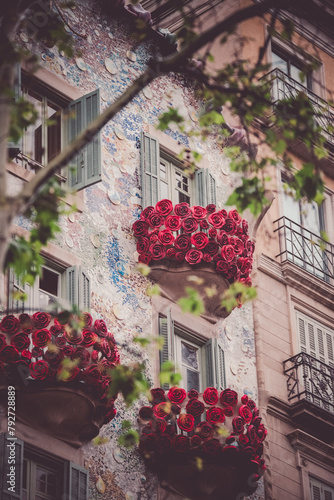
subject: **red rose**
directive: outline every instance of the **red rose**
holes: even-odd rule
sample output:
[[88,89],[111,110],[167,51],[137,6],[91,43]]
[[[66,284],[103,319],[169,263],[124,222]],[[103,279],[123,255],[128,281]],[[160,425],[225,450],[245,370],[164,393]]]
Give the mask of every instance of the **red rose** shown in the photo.
[[43,349],[40,347],[34,347],[32,350],[32,357],[38,358],[39,357],[43,356]]
[[64,327],[56,320],[55,319],[54,325],[51,326],[50,329],[51,334],[55,336],[55,337],[64,332]]
[[184,400],[186,397],[186,392],[184,389],[176,387],[171,387],[173,388],[170,388],[167,396],[170,401],[174,403],[181,404]]
[[202,448],[205,453],[211,456],[216,456],[221,450],[221,446],[218,440],[219,439],[210,439],[203,443],[203,444]]
[[262,418],[259,416],[257,416],[253,418],[252,423],[255,427],[259,427],[260,423],[261,425]]
[[157,242],[158,240],[158,235],[155,231],[148,233],[149,239],[149,243],[150,245]]
[[179,415],[181,412],[181,408],[178,404],[172,403],[171,407],[171,411],[175,414],[173,415]]
[[238,238],[234,237],[230,237],[229,239],[229,243],[233,246],[235,254],[238,255],[239,255],[243,252],[244,248],[244,244],[242,240]]
[[154,415],[153,414],[153,410],[152,408],[148,406],[143,406],[139,411],[139,418],[144,421],[148,421],[152,419]]
[[27,351],[26,349],[21,352],[21,359],[23,359],[27,361],[30,361],[32,357],[32,353],[28,350]]
[[146,254],[140,254],[138,258],[138,262],[142,263],[146,265],[150,264],[149,263],[152,259],[150,255]]
[[224,209],[223,209],[219,211],[226,220],[227,217],[227,211]]
[[191,214],[191,210],[188,203],[184,202],[175,205],[174,209],[174,213],[182,218],[184,218],[190,215]]
[[56,367],[58,366],[62,358],[61,353],[58,351],[53,351],[47,350],[43,355],[45,361],[49,363],[51,366]]
[[191,235],[191,243],[198,249],[203,249],[208,244],[209,240],[207,235],[203,232],[198,232]]
[[218,235],[217,238],[218,243],[222,246],[224,245],[228,245],[229,241],[229,237],[228,236],[224,230],[221,230]]
[[209,234],[210,238],[211,238],[215,239],[217,236],[217,230],[214,228],[210,228],[209,230]]
[[251,422],[252,418],[252,413],[250,409],[247,405],[242,405],[239,409],[239,414],[244,420],[246,424],[249,424]]
[[225,260],[226,262],[230,262],[234,259],[235,255],[234,249],[232,245],[224,245],[221,249],[221,255],[224,261]]
[[194,428],[194,424],[195,420],[193,415],[189,414],[181,414],[178,419],[177,421],[178,427],[182,430],[187,432],[191,432]]
[[175,238],[174,237],[172,233],[169,229],[164,229],[166,230],[159,231],[158,237],[160,241],[163,245],[169,245],[173,243]]
[[221,213],[219,212],[215,212],[211,214],[210,214],[208,218],[208,221],[214,228],[219,229],[217,228],[222,228],[225,223],[225,219]]
[[173,247],[166,249],[166,256],[171,259],[174,258],[175,258],[176,252],[175,248]]
[[159,453],[164,454],[168,453],[171,449],[172,445],[171,437],[165,432],[159,436],[158,443],[158,449]]
[[82,343],[82,334],[76,331],[77,330],[73,330],[71,331],[65,331],[64,336],[66,338],[67,342],[74,345],[78,345]]
[[248,400],[247,405],[253,412],[255,417],[256,416],[257,416],[255,411],[256,407],[256,403],[252,400],[250,399],[251,400]]
[[239,257],[238,262],[237,260],[237,265],[240,270],[241,274],[247,274],[251,271],[252,267],[252,260],[247,258]]
[[82,315],[81,319],[83,320],[84,324],[85,327],[88,328],[92,326],[93,320],[92,315],[86,312]]
[[200,223],[200,228],[203,229],[207,229],[209,228],[209,224],[207,220],[205,219],[203,220],[201,220]]
[[147,222],[142,220],[138,220],[136,221],[135,221],[132,227],[134,234],[137,237],[144,236],[148,234],[148,227],[149,227]]
[[0,330],[6,334],[14,334],[18,332],[20,324],[19,319],[12,315],[6,315],[2,320],[0,324]]
[[235,234],[237,226],[235,221],[232,219],[228,217],[225,221],[224,229],[225,231],[228,235],[232,235]]
[[181,225],[181,226],[185,232],[186,233],[191,233],[197,231],[198,227],[198,223],[196,219],[190,216],[182,220]]
[[19,315],[19,320],[22,326],[22,331],[23,331],[28,334],[32,332],[33,328],[32,318],[28,314],[24,313],[23,313]]
[[203,219],[205,218],[207,214],[207,210],[204,208],[200,206],[193,206],[191,209],[193,216],[198,220]]
[[45,329],[39,329],[41,330],[36,330],[32,335],[32,341],[34,345],[34,346],[43,348],[47,346],[47,344],[51,342],[51,334],[49,330]]
[[95,331],[99,337],[106,337],[108,330],[105,321],[101,319],[99,319],[94,322],[94,329]]
[[175,259],[179,262],[183,262],[185,259],[185,254],[186,256],[185,252],[181,251],[177,251],[175,255]]
[[156,432],[160,433],[164,433],[166,429],[167,425],[165,420],[161,418],[156,418],[154,421],[154,427],[156,431]]
[[73,360],[78,360],[78,365],[77,365],[80,369],[85,368],[88,364],[90,359],[90,355],[89,351],[88,351],[82,347],[77,347],[77,348],[73,354]]
[[164,219],[162,215],[155,211],[153,211],[148,215],[147,220],[148,224],[153,228],[158,228],[164,223]]
[[67,357],[70,358],[71,358],[74,352],[74,348],[72,346],[68,345],[64,345],[61,349],[61,351],[62,355]]
[[190,444],[191,448],[195,448],[200,446],[202,441],[199,435],[193,435],[190,440]]
[[159,418],[164,418],[168,416],[171,412],[171,405],[167,402],[163,402],[156,404],[153,408],[154,415]]
[[191,245],[190,237],[189,236],[185,234],[181,234],[176,237],[175,244],[175,248],[179,250],[186,251],[190,249]]
[[37,312],[32,315],[32,317],[35,328],[41,329],[46,328],[49,324],[51,319],[51,315],[47,313],[43,312]]
[[218,392],[216,388],[212,387],[207,387],[209,388],[206,388],[203,394],[203,400],[204,400],[206,404],[212,405],[216,405],[218,401]]
[[94,385],[97,385],[101,377],[101,373],[96,364],[93,364],[84,370],[84,379],[86,383]]
[[31,376],[35,379],[43,380],[48,376],[49,372],[49,367],[47,362],[42,360],[31,363],[29,370]]
[[1,334],[0,335],[0,352],[7,344],[5,335]]
[[178,435],[174,437],[172,443],[173,447],[177,452],[182,453],[186,453],[189,451],[190,447],[190,442],[188,437],[182,435]]
[[27,334],[21,332],[14,335],[11,339],[11,345],[12,345],[20,351],[25,350],[23,349],[28,349],[30,345],[30,340]]
[[192,415],[196,418],[200,416],[204,411],[205,408],[203,402],[202,402],[195,398],[193,398],[189,400],[186,406],[186,412]]
[[5,363],[11,363],[17,361],[19,358],[19,351],[13,346],[5,346],[0,352],[0,361],[2,361]]
[[173,211],[173,205],[171,201],[167,199],[163,199],[156,204],[155,208],[157,212],[163,216],[166,216]]
[[209,214],[211,214],[215,212],[216,210],[216,205],[214,204],[210,204],[206,206],[206,209]]
[[212,424],[221,423],[225,421],[225,415],[222,409],[218,407],[212,407],[214,408],[209,408],[206,413],[206,420],[210,423]]
[[142,211],[140,215],[140,219],[144,220],[145,222],[147,218],[150,213],[154,211],[154,207],[153,206],[149,206],[147,207]]
[[150,391],[152,399],[152,404],[155,405],[161,402],[165,402],[166,401],[165,392],[162,388],[154,388],[150,390]]
[[175,231],[179,230],[181,226],[181,218],[177,215],[170,215],[166,218],[165,223],[165,227],[170,230]]
[[229,211],[228,216],[230,218],[236,222],[238,225],[241,221],[241,218],[237,210],[234,209],[234,210]]
[[233,416],[234,410],[234,408],[232,406],[228,405],[224,405],[223,409],[222,410],[225,415],[226,416],[231,417],[229,416]]
[[137,241],[137,243],[136,248],[138,253],[147,253],[148,250],[150,245],[150,240],[145,236],[140,236]]
[[82,332],[82,344],[86,347],[90,347],[95,344],[98,338],[96,334],[96,333],[89,329],[83,329]]
[[62,336],[58,336],[55,341],[56,346],[61,348],[62,347],[66,345],[66,339]]
[[192,249],[188,250],[185,256],[185,259],[189,264],[194,265],[200,263],[202,259],[203,255],[203,253],[199,250],[195,249]]
[[238,438],[239,442],[241,446],[244,446],[249,443],[249,439],[246,434],[240,434]]
[[248,235],[248,230],[249,230],[248,226],[248,222],[244,219],[242,221],[242,228],[245,235]]
[[203,255],[202,259],[204,262],[208,262],[207,263],[212,261],[212,256],[209,254],[204,252]]
[[237,416],[233,418],[232,423],[234,433],[239,434],[243,433],[244,431],[244,421],[242,417],[238,416]]
[[267,435],[267,431],[264,426],[264,424],[260,424],[257,429],[257,433],[258,437],[261,442],[265,439]]
[[207,422],[200,422],[197,426],[195,431],[199,436],[201,439],[205,440],[209,438],[213,435],[213,428],[211,424]]
[[211,239],[210,239],[204,249],[206,253],[207,253],[211,256],[213,256],[218,252],[219,248],[219,247],[215,240]]
[[159,243],[156,243],[150,246],[150,252],[153,260],[159,260],[164,258],[166,254],[166,250],[164,246],[163,245]]
[[235,391],[228,388],[228,389],[223,390],[220,396],[220,401],[223,405],[225,404],[233,407],[236,406],[236,405],[238,401],[238,396],[236,392]]

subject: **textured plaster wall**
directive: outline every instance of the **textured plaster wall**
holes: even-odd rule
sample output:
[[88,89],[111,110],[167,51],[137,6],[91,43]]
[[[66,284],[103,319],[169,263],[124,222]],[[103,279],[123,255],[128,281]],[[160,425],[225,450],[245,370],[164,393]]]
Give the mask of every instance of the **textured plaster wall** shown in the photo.
[[[57,237],[56,244],[79,257],[90,276],[92,291],[91,303],[93,316],[105,320],[118,342],[126,346],[120,351],[123,364],[145,359],[149,378],[150,359],[132,341],[134,333],[152,334],[152,310],[146,291],[149,281],[136,271],[136,244],[131,232],[131,225],[138,218],[141,209],[140,166],[140,135],[142,130],[148,131],[148,125],[156,125],[159,114],[174,105],[187,119],[187,131],[197,127],[195,116],[198,106],[191,83],[179,76],[169,75],[156,80],[123,110],[102,130],[102,182],[84,190],[85,210],[61,219],[62,233]],[[81,51],[81,61],[69,60],[55,48],[50,49],[35,44],[34,40],[21,36],[23,46],[38,53],[40,65],[80,91],[82,95],[99,87],[101,91],[101,110],[105,108],[127,88],[128,84],[142,72],[154,48],[149,42],[138,44],[130,36],[125,24],[120,20],[108,20],[100,15],[99,7],[78,3],[77,7],[65,14],[68,23],[76,32],[87,35],[87,39],[74,35],[77,49]],[[137,411],[144,401],[139,402],[128,410],[119,399],[117,417],[101,430],[101,435],[110,438],[110,442],[97,447],[90,443],[84,447],[85,463],[90,472],[90,499],[136,500],[156,499],[156,482],[147,471],[135,451],[120,450],[117,443],[122,421],[126,418],[135,424]],[[230,317],[217,323],[216,328],[225,348],[227,386],[237,390],[239,394],[246,393],[256,400],[257,390],[252,312],[251,304],[232,312]],[[221,147],[213,138],[199,144],[174,130],[167,133],[176,141],[186,146],[196,146],[206,159],[210,169],[217,179],[219,205],[221,209],[236,180],[230,172]],[[105,58],[112,59],[115,75],[108,72],[105,66]]]

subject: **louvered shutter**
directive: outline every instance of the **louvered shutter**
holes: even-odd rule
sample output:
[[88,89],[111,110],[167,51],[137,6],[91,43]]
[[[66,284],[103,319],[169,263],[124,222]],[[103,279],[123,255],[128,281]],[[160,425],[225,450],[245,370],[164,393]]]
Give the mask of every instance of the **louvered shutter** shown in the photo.
[[[174,322],[172,318],[171,311],[168,312],[167,318],[161,317],[159,319],[159,335],[161,335],[164,340],[163,348],[160,351],[160,368],[163,363],[167,361],[174,360],[174,354],[173,350],[174,344],[173,340],[174,332]],[[163,384],[162,388],[165,390],[169,390],[169,384]]]
[[218,339],[210,339],[205,343],[203,347],[205,355],[206,386],[210,387],[214,387],[218,390],[223,390],[226,388],[225,373],[225,365],[224,352],[222,347]]
[[[71,162],[68,176],[69,180],[69,187],[78,190],[93,184],[101,180],[101,153],[100,132],[94,136],[94,137],[76,156]],[[89,124],[93,120],[97,117],[100,111],[100,101],[99,88],[95,91],[86,95],[81,98],[70,103],[68,109],[69,118],[68,129],[68,139],[69,143],[75,139]]]
[[80,268],[78,273],[79,281],[79,288],[78,292],[79,300],[79,308],[83,311],[89,311],[90,307],[90,297],[91,293],[90,286],[90,279],[88,275],[86,270]]
[[202,168],[195,172],[195,189],[196,197],[195,204],[205,207],[209,204],[216,204],[216,181],[213,175],[206,169]]
[[[15,68],[14,85],[14,101],[18,101],[21,96],[21,67],[19,63],[17,63]],[[17,142],[9,141],[8,144],[8,154],[9,160],[11,160],[15,158],[22,149],[22,138],[20,138]]]
[[143,132],[141,139],[141,174],[142,196],[142,204],[143,208],[156,205],[160,198],[160,160],[159,143],[158,139],[148,134]]
[[80,267],[74,266],[66,269],[66,298],[71,306],[75,305],[82,311],[89,311],[90,307],[90,297],[91,293],[90,284],[90,279],[87,273],[87,271]]
[[[0,491],[2,494],[0,498],[4,500],[20,500],[22,497],[23,465],[23,453],[24,443],[19,439],[11,440],[9,436],[2,434],[0,437],[0,477],[1,487]],[[6,482],[9,479],[10,467],[14,465],[15,467],[15,492],[8,490],[11,485]],[[7,446],[13,443],[15,443],[15,457],[13,463],[11,463],[11,456],[10,452],[11,448]]]
[[71,306],[76,305],[78,305],[79,300],[78,293],[78,271],[76,266],[73,266],[66,269],[66,298],[70,304]]
[[311,498],[311,500],[334,500],[334,489],[326,484],[312,478],[310,478]]
[[[30,314],[34,309],[35,304],[34,303],[33,289],[28,283],[22,284],[21,280],[15,275],[14,271],[10,267],[9,274],[9,278],[8,301],[8,310],[14,313],[22,313],[26,311]],[[13,293],[20,292],[27,294],[27,301],[18,300],[13,297]]]
[[67,482],[68,496],[65,497],[70,500],[88,500],[88,471],[84,468],[72,462],[69,462],[68,467],[68,480]]

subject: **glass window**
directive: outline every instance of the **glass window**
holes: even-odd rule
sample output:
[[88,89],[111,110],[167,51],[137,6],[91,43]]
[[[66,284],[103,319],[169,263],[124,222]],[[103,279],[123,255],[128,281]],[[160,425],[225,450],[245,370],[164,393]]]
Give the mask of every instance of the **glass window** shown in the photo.
[[31,452],[27,452],[24,462],[23,471],[23,477],[22,500],[56,500],[60,498],[63,481],[63,465],[59,462],[50,458],[38,458],[36,454]]
[[312,90],[312,74],[310,73],[303,77],[301,76],[301,72],[305,71],[305,68],[303,67],[303,63],[298,61],[294,59],[286,53],[275,47],[272,47],[272,67],[280,70],[297,82],[305,86],[310,90]]
[[181,384],[188,392],[191,389],[195,389],[200,393],[204,385],[202,365],[202,347],[190,341],[183,339],[177,335],[175,335],[176,349],[176,362],[177,368],[180,372],[182,377]]
[[186,175],[182,169],[164,159],[160,159],[160,198],[163,199],[167,198],[172,200],[173,204],[184,202],[191,204],[192,203],[193,189],[193,181]]

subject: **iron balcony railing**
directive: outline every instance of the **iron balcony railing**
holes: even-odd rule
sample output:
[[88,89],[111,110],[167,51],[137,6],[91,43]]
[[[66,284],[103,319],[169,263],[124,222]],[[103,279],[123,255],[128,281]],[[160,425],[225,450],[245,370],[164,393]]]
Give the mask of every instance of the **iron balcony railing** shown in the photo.
[[298,354],[283,362],[284,373],[287,377],[287,382],[288,398],[289,402],[296,402],[305,399],[334,414],[334,368],[304,352]]
[[313,107],[317,122],[323,131],[323,134],[329,144],[334,145],[334,133],[332,129],[334,122],[334,109],[329,103],[307,88],[280,70],[276,68],[261,78],[269,82],[271,93],[271,98],[273,106],[280,101],[284,99],[288,99],[295,96],[300,92],[306,93]]
[[281,263],[289,261],[295,264],[330,284],[334,284],[334,246],[316,234],[286,217],[282,217],[273,222],[278,225],[274,232],[279,232],[280,252],[276,257],[280,258]]

